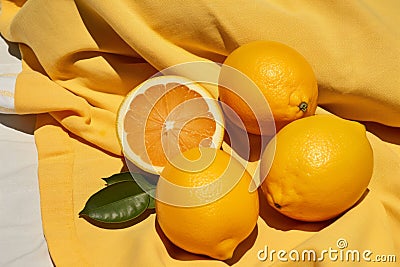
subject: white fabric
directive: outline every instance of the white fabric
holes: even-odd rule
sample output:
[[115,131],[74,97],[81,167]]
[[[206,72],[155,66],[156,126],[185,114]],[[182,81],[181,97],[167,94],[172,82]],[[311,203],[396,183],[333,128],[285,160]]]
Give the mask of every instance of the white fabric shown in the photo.
[[[37,171],[37,153],[33,135],[22,132],[22,129],[32,128],[34,117],[0,114],[0,267],[42,267],[53,266],[48,251],[42,229]],[[5,104],[5,109],[13,109],[13,94],[15,79],[12,75],[3,75],[20,71],[21,63],[16,59],[8,55],[8,45],[0,38],[0,88],[8,93],[0,94],[0,106]]]

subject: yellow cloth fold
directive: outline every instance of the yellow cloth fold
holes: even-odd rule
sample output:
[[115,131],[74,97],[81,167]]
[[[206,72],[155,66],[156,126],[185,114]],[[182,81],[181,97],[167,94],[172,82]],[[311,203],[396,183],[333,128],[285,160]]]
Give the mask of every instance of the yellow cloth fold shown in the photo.
[[[21,114],[40,113],[35,136],[39,154],[39,176],[43,225],[51,256],[57,266],[228,266],[268,266],[274,264],[286,266],[344,266],[346,262],[329,260],[327,255],[323,262],[280,262],[275,253],[273,260],[260,261],[257,254],[267,246],[269,250],[313,249],[319,252],[329,248],[338,249],[336,242],[343,237],[348,243],[348,249],[373,252],[372,259],[377,255],[396,255],[400,262],[400,205],[400,159],[400,33],[398,29],[400,2],[395,0],[377,1],[272,1],[128,1],[124,0],[104,1],[54,1],[34,0],[28,1],[2,1],[2,13],[0,19],[0,31],[7,40],[20,43],[23,60],[23,71],[17,79],[15,98],[16,111]],[[115,132],[115,114],[122,99],[133,87],[159,70],[180,63],[202,60],[222,62],[226,55],[239,45],[256,39],[268,39],[286,43],[302,53],[312,65],[316,73],[320,89],[319,105],[341,117],[364,121],[373,134],[368,134],[374,150],[374,175],[364,200],[335,221],[314,224],[297,222],[278,214],[263,204],[256,230],[240,247],[231,261],[221,262],[186,253],[169,243],[157,226],[155,214],[144,214],[142,222],[117,230],[97,227],[78,217],[78,213],[90,195],[104,186],[101,178],[121,171],[124,165]],[[350,262],[348,266],[366,266],[361,258],[361,262]]]

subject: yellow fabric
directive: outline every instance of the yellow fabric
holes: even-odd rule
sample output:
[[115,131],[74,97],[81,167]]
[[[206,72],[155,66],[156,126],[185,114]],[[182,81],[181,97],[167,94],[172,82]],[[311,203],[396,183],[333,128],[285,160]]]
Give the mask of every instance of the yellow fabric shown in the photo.
[[[399,18],[400,2],[396,0],[376,1],[276,1],[272,0],[256,1],[128,1],[124,0],[104,1],[87,0],[83,1],[3,1],[0,22],[0,33],[8,40],[19,43],[23,58],[23,71],[17,79],[15,99],[16,110],[21,114],[40,113],[35,134],[39,155],[39,172],[43,225],[51,256],[57,266],[228,266],[268,266],[275,263],[279,266],[344,266],[342,261],[331,261],[326,257],[323,262],[279,262],[276,257],[262,262],[257,259],[258,251],[267,246],[269,250],[312,249],[319,251],[330,248],[337,249],[336,242],[340,237],[348,241],[348,249],[371,250],[374,256],[380,254],[396,254],[400,262],[400,158],[400,41]],[[241,44],[257,39],[268,39],[286,43],[301,52],[313,66],[319,83],[319,105],[341,117],[364,121],[373,134],[368,134],[374,150],[375,163],[373,176],[367,196],[359,204],[337,220],[323,223],[302,223],[285,218],[263,204],[257,228],[246,242],[241,245],[233,259],[225,263],[186,253],[169,243],[157,226],[155,214],[144,214],[141,222],[119,230],[97,227],[77,216],[89,196],[104,186],[101,178],[118,172],[125,167],[114,130],[115,116],[119,104],[128,91],[158,70],[180,63],[206,59],[221,62],[229,52]],[[362,260],[357,263],[351,262],[348,266],[366,266]]]

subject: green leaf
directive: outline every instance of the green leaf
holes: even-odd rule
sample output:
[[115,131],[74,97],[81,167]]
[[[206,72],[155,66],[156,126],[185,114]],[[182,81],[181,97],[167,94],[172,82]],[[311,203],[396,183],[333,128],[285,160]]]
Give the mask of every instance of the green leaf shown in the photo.
[[133,181],[123,181],[121,182],[114,183],[97,192],[89,198],[83,210],[78,214],[81,216],[86,216],[97,221],[108,223],[119,223],[128,221],[137,217],[145,211],[149,205],[150,200],[150,196],[146,193]]
[[133,176],[129,173],[131,172],[123,172],[121,173],[115,174],[107,178],[101,178],[106,182],[107,186],[117,183],[127,181],[134,181]]
[[124,172],[116,174],[115,174],[107,178],[101,178],[106,182],[107,186],[117,183],[127,181],[138,181],[140,186],[146,191],[151,191],[149,190],[155,189],[156,186],[150,183],[146,178],[146,177],[141,174],[137,173]]
[[155,207],[155,199],[151,196],[154,195],[154,194],[156,186],[152,184],[142,175],[138,173],[124,172],[116,174],[115,174],[107,178],[101,178],[106,182],[107,186],[109,186],[116,183],[127,181],[139,181],[139,183],[140,187],[144,189],[144,191],[148,193],[150,198],[148,209],[154,209]]
[[[155,209],[155,199],[153,197],[149,195],[150,200],[149,201],[148,207],[146,208],[151,209]],[[151,189],[150,193],[153,195],[154,195],[154,193],[155,189]]]

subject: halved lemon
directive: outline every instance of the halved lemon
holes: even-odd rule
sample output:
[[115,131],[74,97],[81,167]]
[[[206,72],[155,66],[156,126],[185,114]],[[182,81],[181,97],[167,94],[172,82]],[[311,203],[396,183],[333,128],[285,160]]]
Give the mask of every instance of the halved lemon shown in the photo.
[[219,148],[222,144],[224,132],[224,121],[222,111],[218,103],[203,86],[184,77],[168,75],[170,76],[159,76],[151,78],[139,85],[128,94],[120,106],[117,116],[117,134],[125,157],[139,168],[147,172],[159,174],[170,159],[180,153],[195,147],[212,147]]

